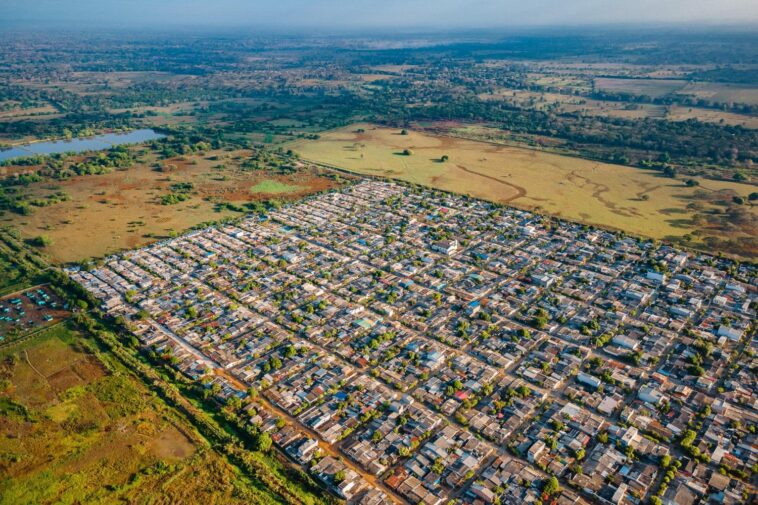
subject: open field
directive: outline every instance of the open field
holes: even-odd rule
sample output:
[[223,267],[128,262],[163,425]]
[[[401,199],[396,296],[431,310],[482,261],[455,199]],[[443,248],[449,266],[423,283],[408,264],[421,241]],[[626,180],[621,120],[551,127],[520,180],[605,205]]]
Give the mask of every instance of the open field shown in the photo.
[[486,93],[478,95],[480,99],[485,100],[504,101],[522,107],[527,107],[539,110],[547,110],[552,108],[561,113],[577,113],[585,115],[601,116],[628,119],[638,119],[653,118],[672,121],[682,121],[693,119],[703,122],[740,126],[753,129],[758,129],[758,117],[714,109],[698,107],[670,106],[655,104],[643,103],[639,104],[607,100],[600,100],[562,93],[537,92],[522,90],[503,89],[493,93]]
[[222,457],[210,449],[190,425],[185,422],[106,356],[93,354],[87,346],[93,345],[76,331],[64,325],[59,325],[33,340],[0,353],[0,493],[3,503],[21,504],[142,502],[146,496],[152,496],[159,503],[249,503],[252,494],[265,502],[265,495],[248,485]]
[[737,84],[726,83],[695,82],[697,83],[690,83],[685,87],[677,92],[678,94],[695,96],[694,97],[721,103],[739,103],[751,105],[758,105],[758,88],[754,86],[749,86]]
[[652,98],[657,98],[682,89],[687,85],[687,81],[680,80],[656,79],[630,79],[608,78],[599,78],[595,80],[595,86],[598,90],[610,92],[631,94],[648,96]]
[[[31,216],[21,216],[8,212],[0,216],[0,223],[17,227],[26,238],[44,235],[52,241],[43,251],[57,262],[72,262],[105,255],[120,250],[139,247],[156,239],[177,233],[202,223],[241,215],[243,204],[270,199],[293,199],[333,187],[335,181],[310,171],[301,171],[288,175],[262,170],[243,170],[239,165],[248,156],[246,151],[218,151],[200,155],[191,155],[161,162],[170,168],[167,173],[153,169],[154,160],[150,159],[126,169],[99,175],[76,176],[65,180],[35,183],[24,189],[34,197],[43,197],[53,192],[64,191],[71,199],[47,207],[37,208]],[[184,185],[188,198],[175,204],[165,205],[162,200]],[[226,203],[237,205],[236,210],[230,210]]]
[[690,119],[695,119],[702,122],[716,123],[735,126],[741,126],[752,129],[758,129],[758,117],[714,109],[710,109],[693,107],[672,106],[667,109],[665,119],[672,121],[682,121]]
[[[359,124],[322,134],[320,140],[295,142],[289,145],[305,159],[368,175],[393,178],[544,212],[564,218],[625,231],[652,238],[684,241],[693,246],[709,243],[709,248],[753,258],[758,254],[758,212],[749,205],[733,206],[732,196],[747,197],[756,188],[746,184],[697,179],[698,187],[688,187],[683,181],[664,177],[656,173],[630,167],[608,164],[532,150],[414,132],[404,135],[395,130]],[[402,155],[404,148],[413,151],[410,156]],[[443,155],[450,156],[447,162],[440,161]]]
[[39,107],[23,108],[15,108],[5,109],[0,106],[0,121],[13,120],[21,120],[30,119],[41,116],[45,116],[48,118],[53,117],[58,112],[55,108],[48,104]]
[[4,256],[0,250],[0,296],[4,296],[32,285],[29,277],[14,264],[12,258]]
[[267,179],[255,185],[250,188],[251,193],[256,194],[273,194],[292,193],[302,191],[307,188],[303,186],[294,185],[271,179]]
[[687,96],[719,103],[735,103],[751,105],[758,105],[758,87],[732,83],[702,82],[691,82],[673,79],[637,79],[609,78],[598,78],[594,80],[596,89],[602,91],[640,95],[656,98],[671,94]]

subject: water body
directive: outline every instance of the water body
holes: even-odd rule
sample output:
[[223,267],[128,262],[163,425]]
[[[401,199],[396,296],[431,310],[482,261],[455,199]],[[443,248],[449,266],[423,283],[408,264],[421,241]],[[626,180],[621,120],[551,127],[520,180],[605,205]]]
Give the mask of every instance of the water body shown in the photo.
[[114,133],[99,135],[94,137],[65,140],[38,142],[14,147],[0,152],[0,162],[16,158],[38,155],[46,155],[70,152],[80,153],[90,151],[104,150],[118,145],[131,144],[136,144],[164,138],[166,136],[151,129],[141,129],[123,133]]

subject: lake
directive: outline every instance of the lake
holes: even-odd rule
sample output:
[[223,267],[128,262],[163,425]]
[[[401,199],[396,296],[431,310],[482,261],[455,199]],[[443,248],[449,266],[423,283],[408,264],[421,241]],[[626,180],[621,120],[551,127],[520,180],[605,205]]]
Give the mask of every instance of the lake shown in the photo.
[[39,142],[18,146],[0,152],[0,163],[14,158],[72,152],[78,153],[108,149],[117,145],[134,144],[160,139],[166,136],[151,129],[141,129],[123,133],[110,133],[87,138]]

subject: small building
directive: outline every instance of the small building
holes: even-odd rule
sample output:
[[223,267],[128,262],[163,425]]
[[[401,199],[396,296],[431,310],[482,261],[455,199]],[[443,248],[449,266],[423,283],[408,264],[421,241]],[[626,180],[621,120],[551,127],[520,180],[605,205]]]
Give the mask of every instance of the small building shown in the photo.
[[431,247],[434,251],[442,253],[448,255],[452,255],[458,250],[459,244],[457,240],[441,240],[433,243]]
[[658,390],[650,386],[642,386],[638,392],[638,398],[643,401],[655,405],[659,405],[664,398],[664,395]]
[[598,389],[602,383],[600,379],[589,374],[580,371],[577,375],[577,380],[581,383],[592,387]]
[[724,336],[734,341],[739,341],[742,337],[743,332],[741,330],[727,326],[722,324],[719,327],[717,331],[717,336]]
[[612,343],[621,347],[634,351],[639,347],[639,341],[622,334],[617,334],[612,338]]

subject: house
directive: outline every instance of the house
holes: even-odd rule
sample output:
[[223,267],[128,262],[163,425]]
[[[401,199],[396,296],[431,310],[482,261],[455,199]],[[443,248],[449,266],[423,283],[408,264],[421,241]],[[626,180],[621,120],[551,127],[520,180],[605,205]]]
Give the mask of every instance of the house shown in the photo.
[[661,285],[665,284],[666,280],[666,276],[663,274],[658,272],[652,271],[648,271],[646,274],[646,279],[654,282]]
[[532,275],[532,280],[534,284],[544,287],[549,287],[555,283],[556,279],[555,277],[547,274]]
[[742,337],[743,332],[741,330],[727,326],[722,324],[719,327],[717,331],[717,336],[724,336],[734,341],[739,341]]
[[535,463],[545,451],[547,449],[545,444],[542,440],[538,440],[528,449],[527,458],[530,463]]
[[297,458],[302,461],[307,459],[311,452],[318,448],[318,442],[315,438],[305,437],[302,441],[297,448],[296,453]]
[[638,392],[638,398],[643,401],[654,405],[658,405],[666,397],[662,393],[653,387],[647,385],[640,388]]
[[677,479],[670,484],[662,498],[662,503],[665,505],[693,505],[698,502],[698,497],[696,493],[686,485],[685,480],[681,479]]
[[639,341],[622,334],[617,334],[612,338],[612,343],[621,347],[634,351],[639,347]]
[[452,255],[458,250],[459,244],[457,240],[441,240],[433,243],[431,247],[434,251],[442,253],[448,255]]
[[583,372],[579,372],[577,375],[577,379],[580,383],[591,386],[596,389],[599,388],[602,383],[598,378]]

